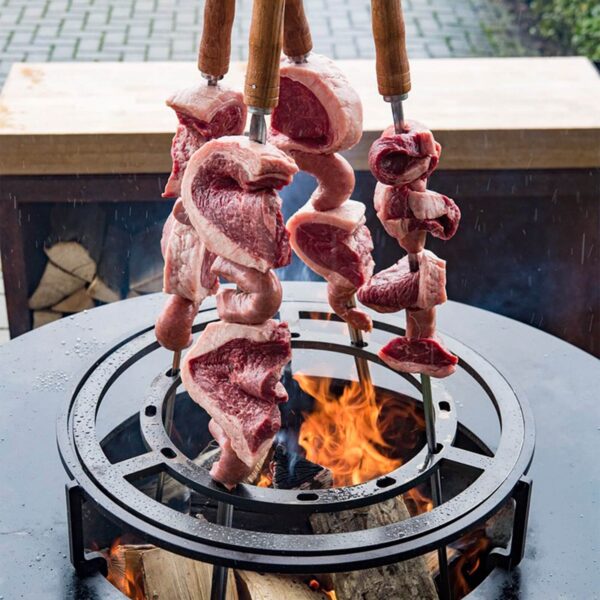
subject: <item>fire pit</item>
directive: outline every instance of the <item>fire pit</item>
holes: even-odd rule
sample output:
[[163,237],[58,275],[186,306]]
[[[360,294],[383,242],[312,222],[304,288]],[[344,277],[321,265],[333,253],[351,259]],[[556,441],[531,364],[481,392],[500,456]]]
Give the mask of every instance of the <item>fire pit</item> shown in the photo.
[[[522,563],[508,571],[493,567],[495,553],[478,552],[482,564],[473,575],[486,578],[472,581],[469,573],[476,564],[476,557],[464,568],[470,588],[469,600],[509,597],[530,599],[594,597],[597,582],[593,563],[596,538],[593,522],[597,500],[597,477],[592,469],[597,432],[596,359],[547,334],[491,313],[450,302],[440,316],[440,330],[474,376],[463,369],[434,390],[435,403],[449,402],[438,408],[438,429],[455,435],[453,439],[441,438],[443,458],[435,458],[442,475],[442,490],[447,504],[431,511],[427,477],[404,497],[413,519],[393,529],[403,530],[411,521],[423,524],[402,540],[379,536],[376,547],[365,552],[364,560],[385,559],[385,553],[417,552],[447,543],[451,577],[465,539],[448,542],[465,525],[496,511],[501,496],[508,497],[526,468],[520,458],[507,479],[474,510],[452,521],[439,513],[464,497],[466,503],[476,502],[482,482],[496,475],[490,464],[498,459],[506,429],[495,426],[505,401],[494,385],[498,369],[509,378],[510,386],[529,399],[536,417],[536,455],[529,474],[536,484],[531,503],[528,541]],[[0,430],[2,493],[0,552],[11,562],[0,578],[0,593],[4,598],[79,599],[94,597],[118,600],[124,596],[98,572],[88,577],[77,576],[68,557],[67,523],[63,487],[67,480],[55,451],[54,415],[80,396],[93,377],[117,371],[100,403],[98,387],[93,402],[100,406],[95,431],[100,446],[97,455],[81,456],[74,462],[76,479],[68,484],[71,507],[70,521],[81,526],[73,529],[74,557],[93,559],[92,551],[108,550],[113,543],[144,543],[150,535],[174,542],[167,548],[188,547],[187,541],[166,523],[157,523],[156,513],[138,514],[133,506],[120,504],[98,483],[100,469],[94,463],[94,482],[86,468],[104,455],[112,468],[131,466],[149,451],[144,445],[139,414],[161,434],[161,420],[144,414],[153,378],[169,387],[176,381],[164,376],[170,353],[154,348],[150,326],[164,299],[158,295],[113,304],[43,328],[0,347],[0,396],[3,408]],[[341,323],[306,316],[291,325],[296,333],[292,369],[284,381],[292,393],[293,415],[286,417],[288,446],[310,415],[317,415],[319,405],[306,403],[317,383],[329,378],[327,389],[337,397],[356,382],[355,354]],[[171,444],[176,459],[161,458],[138,478],[117,477],[107,486],[120,494],[131,493],[149,506],[174,513],[173,521],[191,520],[182,510],[205,516],[197,525],[216,533],[216,498],[209,486],[196,492],[165,474],[165,499],[171,509],[153,501],[158,469],[178,469],[202,450],[207,439],[200,410],[179,390]],[[388,442],[403,441],[400,453],[384,449],[393,460],[402,460],[406,470],[425,445],[420,393],[409,381],[370,361],[383,423],[392,409],[401,411],[405,428],[400,433],[382,428]],[[307,527],[303,504],[279,518],[237,505],[233,512],[235,535],[225,542],[252,541],[252,527],[279,540],[287,532],[293,539],[306,538],[302,559],[319,563],[308,544],[317,539]],[[286,283],[284,296],[310,313],[327,313],[324,285]],[[264,497],[275,500],[283,491],[244,486],[239,502],[258,502]],[[380,337],[393,335],[380,328],[401,326],[394,318],[382,320],[360,357],[374,353]],[[298,346],[306,342],[338,344],[348,353]],[[454,451],[477,462],[465,467],[448,459]],[[69,449],[76,447],[63,420],[58,431]],[[277,548],[264,546],[256,562],[278,554]],[[81,563],[89,571],[106,567],[106,560],[94,563]],[[197,319],[197,327],[210,319],[211,304]],[[198,539],[189,538],[188,553],[198,551]],[[119,352],[137,355],[137,360],[119,360]],[[205,542],[205,554],[224,554]],[[388,489],[376,487],[375,493],[380,501]],[[369,542],[377,532],[359,533]],[[316,490],[320,502],[330,492]],[[362,549],[348,558],[358,563]],[[139,532],[135,539],[125,534],[132,529]],[[530,438],[523,437],[523,448],[530,447]],[[496,411],[490,393],[502,407]],[[477,381],[487,381],[489,393]],[[236,556],[247,554],[238,546]],[[332,552],[345,554],[337,545]]]
[[[500,373],[482,357],[456,339],[446,337],[450,349],[460,357],[460,373],[435,389],[436,454],[429,454],[422,429],[413,435],[413,448],[404,448],[402,458],[388,448],[389,463],[354,478],[340,477],[350,484],[321,490],[283,490],[241,484],[232,494],[212,481],[206,469],[194,459],[209,440],[206,413],[180,392],[175,403],[174,427],[168,435],[166,399],[178,391],[180,380],[165,367],[157,373],[154,355],[160,351],[152,328],[148,327],[125,337],[106,351],[81,378],[72,395],[68,396],[58,422],[58,441],[63,463],[74,481],[67,487],[72,560],[80,575],[107,569],[103,557],[85,554],[92,540],[98,548],[109,546],[113,529],[93,532],[93,540],[83,535],[98,518],[87,511],[84,519],[83,502],[118,527],[119,535],[134,534],[137,538],[188,557],[220,565],[268,572],[307,573],[346,572],[400,561],[444,547],[485,522],[512,498],[515,502],[510,549],[491,551],[486,573],[495,565],[510,568],[518,565],[523,555],[529,505],[530,482],[525,476],[533,456],[534,436],[531,412]],[[279,441],[295,452],[298,436],[297,417],[311,413],[305,402],[317,388],[335,387],[356,392],[360,360],[369,362],[375,387],[372,406],[383,413],[394,402],[407,402],[418,416],[422,413],[418,379],[389,370],[377,357],[377,351],[390,335],[402,335],[397,318],[376,315],[374,331],[363,348],[352,344],[344,324],[331,315],[326,304],[315,300],[322,286],[307,283],[286,296],[280,316],[291,324],[294,355],[286,383],[291,401]],[[356,509],[406,493],[440,472],[444,502],[436,508],[397,523],[350,533],[318,535],[302,530],[308,514]],[[98,428],[98,420],[115,389],[132,374],[146,376],[149,383],[137,415],[116,423],[102,434]],[[157,501],[152,482],[167,477],[204,502],[203,520],[190,515],[185,508]],[[215,525],[215,500],[234,506],[232,526]],[[196,319],[195,333],[218,318],[213,304],[209,303]],[[496,427],[499,432],[492,451],[483,439]],[[184,434],[191,421],[193,434]],[[469,421],[469,412],[480,414]],[[443,569],[440,577],[452,577]],[[441,581],[440,590],[451,584]]]

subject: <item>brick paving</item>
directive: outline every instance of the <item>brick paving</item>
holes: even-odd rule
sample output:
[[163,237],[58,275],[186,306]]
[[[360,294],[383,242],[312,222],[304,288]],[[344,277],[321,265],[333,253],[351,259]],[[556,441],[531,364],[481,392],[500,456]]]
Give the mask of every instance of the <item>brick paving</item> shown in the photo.
[[[6,75],[13,62],[96,60],[140,61],[149,60],[194,60],[203,11],[202,0],[0,0],[0,83]],[[409,50],[412,57],[448,57],[530,54],[511,16],[500,0],[404,0]],[[370,29],[369,0],[305,0],[317,51],[339,58],[372,58],[374,53]],[[244,59],[247,49],[247,38],[252,0],[238,0],[233,47],[233,58]]]
[[[203,5],[202,0],[0,0],[0,86],[4,80],[13,62],[78,61],[114,60],[119,61],[194,60],[202,21]],[[515,56],[535,53],[521,37],[517,24],[500,0],[404,0],[409,55],[413,57]],[[304,0],[310,22],[316,51],[341,59],[370,58],[374,56],[368,0]],[[246,58],[251,0],[238,0],[232,53],[235,60]],[[4,289],[0,271],[0,344],[8,339]]]

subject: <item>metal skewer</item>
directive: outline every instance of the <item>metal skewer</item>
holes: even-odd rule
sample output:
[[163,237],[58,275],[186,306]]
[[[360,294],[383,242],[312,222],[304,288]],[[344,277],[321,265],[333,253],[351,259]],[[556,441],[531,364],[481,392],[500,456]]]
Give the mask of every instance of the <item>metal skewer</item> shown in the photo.
[[[403,103],[411,89],[410,68],[406,46],[406,33],[401,0],[371,0],[372,21],[376,52],[376,64],[378,88],[385,101],[391,103],[395,134],[402,134],[405,130],[405,119]],[[421,388],[425,420],[427,442],[430,461],[437,451],[437,445],[435,425],[435,416],[430,377],[425,374],[421,374]],[[440,573],[440,595],[445,600],[451,598],[451,593],[448,569],[446,547],[438,548],[438,558]],[[435,506],[442,504],[441,476],[437,468],[431,478],[432,495]],[[419,255],[409,253],[408,258],[411,272],[419,272]]]

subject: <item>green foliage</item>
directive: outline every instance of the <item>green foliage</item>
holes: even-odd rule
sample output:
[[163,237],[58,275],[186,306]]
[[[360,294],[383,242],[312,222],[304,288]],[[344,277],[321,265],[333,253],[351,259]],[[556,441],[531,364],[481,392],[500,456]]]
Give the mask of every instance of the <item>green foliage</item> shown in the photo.
[[528,0],[532,10],[538,16],[539,22],[535,32],[545,38],[555,40],[564,48],[569,51],[585,55],[593,60],[600,61],[600,0]]

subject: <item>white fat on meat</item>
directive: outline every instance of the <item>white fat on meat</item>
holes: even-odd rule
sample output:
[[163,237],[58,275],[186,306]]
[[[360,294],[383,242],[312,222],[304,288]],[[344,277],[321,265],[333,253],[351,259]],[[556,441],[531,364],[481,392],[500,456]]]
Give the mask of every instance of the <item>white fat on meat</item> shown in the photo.
[[298,64],[286,58],[282,60],[280,72],[280,100],[272,115],[270,135],[274,143],[286,151],[297,150],[313,153],[329,154],[351,148],[357,144],[362,135],[363,110],[360,98],[343,73],[331,59],[315,53],[311,53],[308,61]]
[[218,278],[210,272],[214,257],[200,240],[194,228],[179,222],[172,211],[165,224],[161,241],[162,250],[165,261],[163,280],[163,291],[168,294],[174,294],[198,304],[207,297],[216,293],[219,286]]

